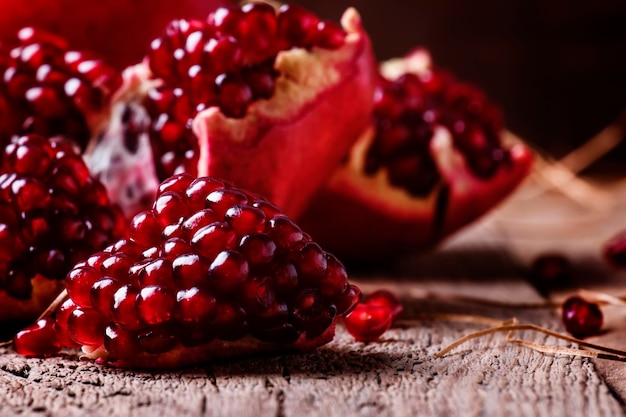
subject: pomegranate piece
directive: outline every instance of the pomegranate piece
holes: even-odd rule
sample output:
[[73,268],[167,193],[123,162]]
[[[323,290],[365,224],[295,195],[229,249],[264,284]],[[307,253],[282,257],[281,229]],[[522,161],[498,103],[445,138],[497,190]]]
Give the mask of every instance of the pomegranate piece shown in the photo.
[[123,236],[126,229],[123,216],[119,208],[109,203],[105,189],[100,182],[92,178],[80,155],[67,143],[32,134],[15,138],[5,147],[0,159],[0,284],[0,319],[20,318],[25,319],[36,317],[62,288],[65,275],[78,262]]
[[291,216],[298,216],[313,193],[329,175],[367,124],[372,109],[375,67],[370,41],[361,25],[360,17],[354,9],[348,9],[342,19],[342,26],[322,20],[309,11],[294,5],[283,5],[277,10],[264,3],[249,3],[242,6],[216,9],[205,21],[186,19],[172,21],[161,36],[153,41],[145,61],[147,67],[137,68],[140,79],[147,71],[145,107],[151,119],[150,136],[156,172],[160,181],[179,172],[223,178],[251,191],[262,194]]
[[626,231],[622,231],[609,240],[604,246],[603,251],[604,258],[606,259],[609,264],[616,268],[622,268],[626,267]]
[[590,336],[594,335],[599,333],[602,327],[603,321],[603,315],[598,305],[587,301],[582,298],[576,296],[572,296],[565,301],[562,306],[562,321],[567,331],[574,336],[581,339]]
[[[329,342],[333,337],[336,322],[355,306],[360,297],[360,289],[348,283],[345,268],[335,257],[325,252],[305,233],[278,209],[259,196],[237,188],[215,178],[195,178],[188,174],[179,174],[162,182],[152,208],[136,215],[130,224],[129,239],[122,239],[76,265],[67,275],[66,284],[69,299],[56,314],[56,325],[65,345],[78,343],[90,357],[114,366],[167,368],[188,365],[214,359],[276,350],[293,351],[309,350]],[[180,250],[171,249],[172,239],[176,241]],[[178,231],[165,233],[172,228]]]
[[391,326],[393,318],[392,310],[387,306],[365,303],[359,303],[349,314],[344,317],[343,322],[345,328],[357,341],[366,342],[370,342],[378,340]]
[[503,139],[503,121],[498,109],[477,88],[458,81],[450,74],[434,66],[427,51],[419,49],[404,57],[383,63],[374,99],[375,103],[371,126],[353,146],[346,161],[336,171],[313,200],[300,222],[309,230],[314,230],[316,239],[346,260],[382,260],[414,250],[431,247],[488,211],[513,191],[529,173],[533,154],[522,144],[506,145]]

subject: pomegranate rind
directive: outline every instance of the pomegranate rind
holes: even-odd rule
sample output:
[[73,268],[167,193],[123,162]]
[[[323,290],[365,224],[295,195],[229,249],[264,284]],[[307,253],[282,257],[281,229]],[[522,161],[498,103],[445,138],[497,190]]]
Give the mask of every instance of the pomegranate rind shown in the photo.
[[32,291],[29,299],[17,299],[2,291],[0,293],[0,322],[32,321],[36,319],[64,289],[64,280],[53,280],[38,274],[31,279]]
[[[330,179],[316,195],[299,223],[322,245],[345,261],[381,261],[389,257],[395,258],[411,251],[430,249],[441,243],[445,239],[490,211],[514,191],[530,173],[533,161],[533,152],[522,143],[505,143],[506,132],[502,132],[502,146],[509,151],[511,161],[503,162],[496,173],[490,178],[482,179],[473,174],[460,151],[453,146],[451,132],[442,125],[436,127],[430,146],[430,151],[441,178],[440,183],[425,197],[420,198],[410,195],[406,190],[389,184],[387,169],[380,169],[374,176],[363,175],[366,154],[374,138],[374,129],[371,125],[351,148],[348,161],[336,169]],[[419,74],[429,70],[432,64],[429,53],[424,49],[417,49],[404,58],[397,58],[381,64],[381,73],[390,80],[408,72]]]
[[278,344],[259,340],[249,335],[234,341],[226,341],[218,339],[198,346],[186,347],[180,345],[165,353],[157,354],[141,353],[128,359],[118,359],[111,357],[103,346],[96,349],[83,347],[84,357],[94,360],[98,363],[112,367],[140,369],[170,369],[186,367],[223,359],[256,356],[275,353],[290,353],[305,352],[313,350],[328,343],[334,339],[336,325],[338,318],[321,334],[313,338],[307,338],[303,333],[295,342],[288,344]]
[[331,174],[369,122],[373,106],[373,94],[377,70],[370,40],[363,27],[358,12],[350,7],[341,18],[342,25],[347,34],[344,45],[335,50],[314,48],[310,51],[298,48],[281,52],[277,56],[275,67],[280,73],[276,81],[276,93],[268,100],[260,100],[250,105],[245,116],[240,119],[228,118],[216,107],[206,109],[195,117],[192,128],[199,141],[200,151],[198,176],[213,176],[226,179],[238,186],[264,195],[292,218],[297,218],[304,209],[315,192]]

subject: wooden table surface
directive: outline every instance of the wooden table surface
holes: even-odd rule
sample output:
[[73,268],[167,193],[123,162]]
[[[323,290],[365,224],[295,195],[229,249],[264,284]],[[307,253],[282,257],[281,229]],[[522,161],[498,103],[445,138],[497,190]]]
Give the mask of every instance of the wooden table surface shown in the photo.
[[[339,326],[334,342],[308,354],[267,356],[224,361],[172,372],[127,371],[102,367],[81,359],[73,352],[47,360],[18,357],[9,346],[0,353],[0,416],[250,416],[259,417],[342,416],[626,416],[625,364],[608,361],[543,353],[507,342],[504,334],[472,340],[439,359],[434,354],[454,340],[486,325],[452,321],[437,316],[441,313],[485,316],[495,319],[517,318],[520,322],[537,324],[562,332],[557,310],[526,281],[528,263],[538,254],[552,249],[566,253],[575,264],[575,285],[619,295],[626,293],[624,274],[607,269],[598,255],[603,241],[626,225],[626,221],[619,213],[626,205],[626,188],[619,183],[608,191],[601,188],[592,200],[538,190],[532,180],[515,197],[476,224],[454,237],[435,252],[416,254],[386,268],[354,274],[353,279],[367,292],[384,286],[401,295],[406,308],[405,318],[390,330],[379,343],[357,343]],[[619,346],[625,339],[619,310],[607,320],[608,332],[595,341]],[[529,330],[516,335],[541,344],[564,346],[572,345]],[[572,288],[549,295],[556,302],[570,292]]]

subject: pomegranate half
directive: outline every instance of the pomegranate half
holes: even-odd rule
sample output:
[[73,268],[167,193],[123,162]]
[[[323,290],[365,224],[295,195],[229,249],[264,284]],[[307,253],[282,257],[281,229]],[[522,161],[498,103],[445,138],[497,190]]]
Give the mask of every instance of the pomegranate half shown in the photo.
[[431,247],[491,209],[513,191],[529,173],[533,157],[529,149],[522,144],[508,144],[503,141],[504,126],[498,109],[476,88],[458,81],[450,74],[435,67],[428,52],[419,48],[405,57],[383,63],[380,68],[381,75],[375,98],[375,109],[371,126],[353,146],[346,161],[335,172],[316,197],[300,221],[316,240],[345,260],[364,261],[383,261],[386,257]]

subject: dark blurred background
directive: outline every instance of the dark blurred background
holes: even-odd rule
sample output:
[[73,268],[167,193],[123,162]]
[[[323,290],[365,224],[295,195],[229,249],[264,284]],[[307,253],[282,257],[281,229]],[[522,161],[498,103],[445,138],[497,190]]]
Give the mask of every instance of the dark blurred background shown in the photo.
[[[481,86],[491,98],[503,107],[509,129],[539,147],[558,157],[586,141],[618,116],[626,107],[626,0],[587,1],[579,0],[491,0],[474,1],[454,0],[398,0],[394,1],[356,0],[293,0],[327,18],[338,20],[345,8],[352,5],[360,11],[366,28],[371,35],[377,57],[381,60],[403,55],[415,46],[427,46],[438,66],[450,69],[461,79]],[[626,171],[626,143],[622,143],[594,168]]]

